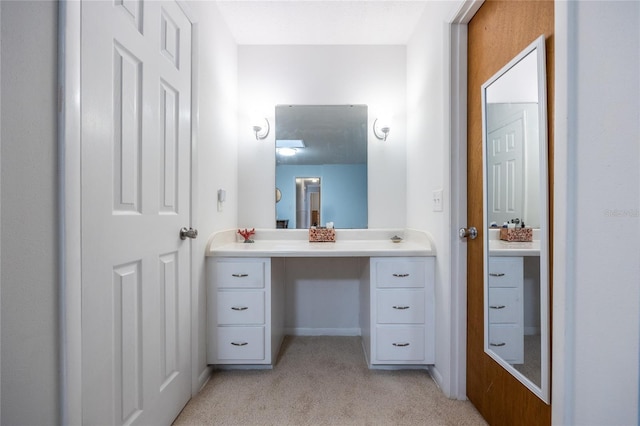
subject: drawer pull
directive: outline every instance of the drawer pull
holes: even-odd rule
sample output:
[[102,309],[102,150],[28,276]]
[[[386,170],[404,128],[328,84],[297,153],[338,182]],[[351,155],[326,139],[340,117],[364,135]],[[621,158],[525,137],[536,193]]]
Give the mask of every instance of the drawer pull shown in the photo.
[[393,343],[393,346],[400,347],[406,347],[410,345],[410,343]]
[[393,276],[396,277],[402,278],[407,277],[411,274],[405,273],[402,274],[394,273]]
[[502,342],[503,343],[490,343],[490,346],[497,347],[501,347],[506,346],[506,343]]
[[393,306],[393,309],[401,310],[405,310],[410,308],[410,306]]
[[490,276],[495,277],[501,277],[505,275],[504,273],[489,273]]
[[236,273],[231,275],[234,277],[240,278],[247,277],[248,277],[248,274],[242,273]]
[[492,309],[503,309],[507,306],[503,305],[495,305],[491,306],[488,306]]
[[234,306],[230,309],[237,311],[243,311],[248,310],[248,307],[244,306]]
[[245,346],[249,344],[246,342],[231,342],[231,345],[238,346]]

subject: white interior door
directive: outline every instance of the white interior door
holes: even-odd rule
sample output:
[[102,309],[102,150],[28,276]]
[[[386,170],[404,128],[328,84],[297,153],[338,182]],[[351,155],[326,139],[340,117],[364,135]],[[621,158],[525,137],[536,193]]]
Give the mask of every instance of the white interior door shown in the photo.
[[523,181],[524,177],[524,117],[520,115],[488,132],[487,166],[489,191],[488,198],[489,217],[499,225],[516,218],[522,219],[524,215],[524,196],[523,191],[524,185]]
[[179,229],[190,224],[190,182],[191,24],[175,2],[117,0],[113,1],[84,1],[81,7],[81,125],[82,339],[82,423],[87,424],[170,424],[191,396],[190,295],[190,242],[179,239]]

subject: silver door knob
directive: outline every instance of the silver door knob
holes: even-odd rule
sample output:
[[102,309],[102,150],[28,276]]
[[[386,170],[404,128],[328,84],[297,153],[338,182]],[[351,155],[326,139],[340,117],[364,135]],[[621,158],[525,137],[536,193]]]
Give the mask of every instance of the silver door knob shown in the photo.
[[198,235],[198,231],[196,229],[184,227],[180,229],[180,238],[181,240],[185,240],[187,238],[195,239]]
[[474,239],[478,236],[478,232],[476,227],[471,227],[467,228],[460,228],[459,231],[459,237],[462,238],[467,238]]

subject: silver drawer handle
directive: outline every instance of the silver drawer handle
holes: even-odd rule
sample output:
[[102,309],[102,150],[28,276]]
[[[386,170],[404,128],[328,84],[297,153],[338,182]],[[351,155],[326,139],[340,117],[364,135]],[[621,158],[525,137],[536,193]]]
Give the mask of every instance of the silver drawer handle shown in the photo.
[[393,346],[400,347],[406,347],[410,345],[410,343],[393,343]]
[[231,345],[238,346],[245,346],[249,344],[246,342],[231,342]]
[[490,276],[495,277],[501,277],[505,275],[504,273],[489,273]]
[[502,342],[504,343],[490,343],[490,346],[497,347],[507,346],[506,345],[506,343]]
[[240,273],[235,273],[237,274],[232,274],[233,277],[237,277],[240,278],[244,277],[248,277],[248,274]]
[[242,306],[235,306],[231,307],[232,310],[239,311],[244,311],[248,309],[248,307]]
[[503,309],[507,306],[503,305],[493,305],[495,306],[490,306],[491,309]]
[[411,274],[406,273],[402,274],[394,273],[393,276],[396,277],[402,278],[407,277]]
[[393,309],[401,310],[405,310],[410,308],[410,306],[393,306]]

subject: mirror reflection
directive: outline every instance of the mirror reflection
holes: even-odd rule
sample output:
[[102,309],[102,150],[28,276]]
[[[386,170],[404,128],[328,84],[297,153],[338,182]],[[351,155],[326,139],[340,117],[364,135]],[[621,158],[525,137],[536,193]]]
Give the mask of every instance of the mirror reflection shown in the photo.
[[367,190],[367,126],[368,114],[366,105],[279,105],[275,107],[276,187],[280,190],[281,198],[276,205],[276,216],[278,228],[285,222],[288,228],[307,228],[312,225],[322,226],[331,221],[336,228],[367,228]]
[[482,86],[483,111],[484,209],[487,230],[484,249],[485,267],[485,351],[544,401],[549,402],[548,265],[547,191],[546,88],[544,37],[541,36]]

